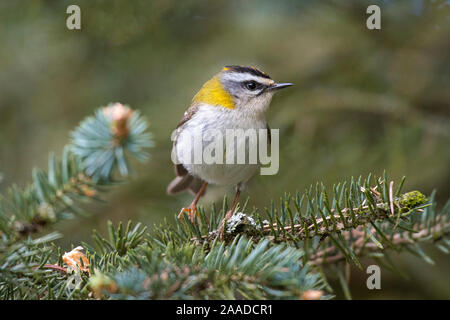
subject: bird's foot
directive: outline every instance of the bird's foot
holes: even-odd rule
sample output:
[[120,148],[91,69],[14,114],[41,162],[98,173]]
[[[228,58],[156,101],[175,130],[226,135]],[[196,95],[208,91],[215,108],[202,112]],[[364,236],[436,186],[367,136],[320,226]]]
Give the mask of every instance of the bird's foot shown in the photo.
[[182,208],[178,216],[178,220],[182,221],[181,220],[184,214],[187,213],[189,218],[192,223],[195,223],[195,218],[196,214],[198,216],[199,214],[195,204],[191,204],[190,206],[186,208]]

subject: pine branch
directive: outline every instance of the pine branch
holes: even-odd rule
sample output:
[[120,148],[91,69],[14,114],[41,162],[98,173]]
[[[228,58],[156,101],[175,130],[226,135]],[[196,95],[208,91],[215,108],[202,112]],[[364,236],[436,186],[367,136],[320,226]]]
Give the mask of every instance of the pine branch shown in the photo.
[[72,143],[65,146],[60,162],[53,153],[49,155],[48,172],[38,169],[33,170],[33,182],[23,189],[13,185],[6,196],[0,196],[0,297],[7,299],[26,299],[85,298],[84,294],[90,293],[79,289],[88,277],[81,272],[68,275],[68,269],[63,266],[61,250],[52,242],[61,236],[56,232],[34,239],[30,238],[32,234],[40,231],[45,227],[62,220],[72,218],[75,213],[83,214],[80,204],[94,199],[99,200],[99,194],[106,187],[114,184],[114,172],[116,167],[123,177],[129,174],[130,169],[126,159],[127,152],[143,162],[147,156],[143,149],[152,145],[150,134],[145,132],[147,125],[140,115],[127,107],[117,103],[98,110],[96,116],[87,119],[72,133]]
[[46,225],[65,219],[71,218],[74,213],[84,213],[77,204],[95,199],[99,200],[98,195],[104,187],[113,184],[113,170],[117,167],[122,175],[126,176],[130,171],[126,158],[127,152],[144,162],[148,156],[144,149],[152,146],[151,135],[146,132],[147,126],[145,120],[135,111],[118,103],[99,109],[94,117],[88,117],[72,134],[72,143],[64,148],[61,161],[57,161],[53,153],[49,157],[48,171],[33,169],[33,183],[22,190],[15,186],[9,189],[8,196],[0,198],[0,229],[3,234],[7,235],[12,239],[16,236],[23,236],[40,231]]
[[[216,239],[211,241],[192,242],[192,235],[197,234],[202,227],[192,225],[188,219],[183,223],[172,225],[163,225],[150,236],[139,224],[133,227],[129,222],[125,228],[121,224],[116,228],[109,222],[109,240],[94,232],[95,248],[87,244],[83,244],[89,264],[86,272],[81,272],[81,265],[67,268],[60,259],[54,264],[49,263],[53,258],[42,260],[38,271],[47,275],[47,279],[34,280],[33,285],[37,287],[41,298],[50,299],[94,298],[113,299],[265,299],[332,298],[324,292],[327,286],[325,275],[317,270],[314,261],[323,257],[313,256],[312,251],[320,254],[319,247],[326,247],[328,251],[337,249],[318,236],[305,238],[301,241],[294,241],[288,237],[280,237],[276,242],[274,237],[268,236],[261,230],[262,237],[246,240],[244,235],[236,235],[231,242],[220,242]],[[419,215],[408,214],[403,219],[414,220],[423,231],[415,233],[411,230],[413,239],[427,241],[433,233],[432,241],[444,243],[449,232],[448,227],[449,204],[439,213],[435,213],[436,205],[426,207]],[[344,241],[356,243],[365,242],[365,249],[369,255],[376,246],[372,246],[367,235],[364,241],[360,240],[364,233],[359,225],[355,230],[342,232],[342,239],[339,234],[332,236],[341,248],[348,249]],[[392,241],[397,243],[398,234],[407,239],[403,223],[399,223]],[[416,208],[423,205],[408,196],[407,213],[411,210],[410,205]],[[337,259],[330,258],[326,264],[336,265],[336,262],[346,259],[346,255],[338,251],[341,256]],[[201,210],[200,224],[214,226],[212,219],[206,224],[205,212]],[[275,219],[279,226],[283,225],[284,218],[281,210],[280,218]],[[235,232],[244,230],[238,224],[228,230]],[[310,251],[305,250],[304,241],[311,241]],[[358,246],[353,246],[354,254],[359,256]],[[445,222],[445,229],[433,228]],[[213,213],[219,221],[223,215]],[[386,233],[384,225],[376,227]],[[15,289],[15,295],[25,294]],[[380,245],[383,240],[377,241],[373,244]],[[390,226],[396,226],[394,219]],[[327,253],[326,258],[333,256]],[[276,243],[284,239],[284,243]]]
[[[272,204],[271,210],[265,209],[268,220],[262,221],[262,216],[256,211],[252,217],[242,213],[237,214],[227,223],[228,239],[232,239],[237,234],[246,234],[250,236],[271,236],[273,241],[294,241],[305,240],[306,238],[325,237],[332,233],[338,233],[367,225],[375,221],[385,220],[391,222],[398,218],[403,220],[417,211],[421,212],[429,205],[426,197],[418,191],[409,192],[389,201],[384,201],[380,193],[376,191],[376,187],[369,192],[358,183],[358,187],[354,186],[353,179],[349,189],[339,187],[335,188],[332,208],[329,203],[327,192],[323,186],[314,193],[311,188],[300,197],[298,193],[295,198],[287,194],[280,200],[280,215]],[[195,241],[204,240],[212,241],[217,237],[217,231],[211,228],[220,225],[221,217],[217,219],[215,211],[210,215],[216,218],[214,222],[210,223],[206,230],[208,234],[191,238]],[[205,233],[205,224],[203,223],[203,228],[194,229],[195,233]],[[200,217],[201,222],[206,222],[208,218],[204,212]],[[290,202],[294,202],[295,209],[291,208]],[[349,207],[341,209],[345,203]],[[360,189],[360,193],[353,192]],[[259,225],[254,221],[260,221]]]
[[[97,271],[90,281],[90,286],[98,298],[105,294],[113,298],[124,299],[240,299],[300,299],[307,290],[319,290],[325,286],[319,276],[308,272],[308,267],[301,267],[298,261],[303,254],[301,250],[290,248],[284,245],[270,246],[268,240],[263,240],[257,244],[243,238],[236,238],[230,245],[216,242],[209,248],[193,246],[189,244],[179,247],[169,245],[162,249],[141,248],[129,256],[132,265],[123,271],[106,274]],[[328,298],[321,294],[317,297]]]
[[[334,265],[337,271],[343,273],[337,262],[352,259],[347,252],[342,254],[341,249],[348,250],[351,245],[355,257],[377,253],[377,260],[384,251],[383,240],[375,239],[375,227],[365,227],[372,232],[370,237],[358,223],[355,229],[334,234],[333,240],[322,239],[321,235],[305,238],[300,241],[295,241],[287,236],[276,238],[260,230],[261,238],[255,237],[247,240],[244,234],[250,230],[236,225],[228,230],[242,232],[228,242],[221,242],[217,239],[192,242],[192,235],[199,233],[202,226],[211,227],[214,214],[219,222],[223,215],[213,211],[211,219],[207,224],[204,210],[200,210],[200,226],[189,224],[190,220],[172,225],[163,224],[151,235],[145,235],[145,229],[137,225],[133,228],[129,222],[125,229],[121,224],[116,228],[109,222],[109,240],[94,232],[94,240],[96,248],[84,243],[90,263],[90,276],[80,290],[88,294],[91,290],[96,298],[135,299],[293,299],[312,297],[325,299],[332,297],[324,293],[327,285],[325,276],[315,268],[319,265]],[[379,219],[377,229],[385,234],[389,226],[393,235],[384,235],[401,250],[412,244],[408,240],[441,242],[449,244],[445,241],[450,232],[448,220],[450,204],[446,205],[440,213],[436,213],[434,203],[415,215],[410,210],[422,207],[425,199],[417,201],[418,194],[414,192],[415,198],[409,193],[396,199],[399,203],[399,210],[406,214],[401,220],[409,219],[420,232],[406,231],[403,222],[397,224],[387,218]],[[283,226],[283,215],[281,210],[280,218],[276,218],[278,225]],[[241,213],[240,217],[248,223],[256,223]],[[309,247],[302,245],[305,241],[311,241]],[[388,216],[392,217],[392,210],[387,208]],[[359,211],[354,213],[356,218],[363,211]],[[228,210],[225,205],[222,211]]]
[[72,138],[71,150],[81,162],[81,166],[86,174],[95,181],[100,180],[111,181],[111,176],[115,167],[117,167],[122,176],[128,176],[130,169],[125,152],[128,152],[136,158],[144,163],[148,158],[148,153],[143,150],[153,146],[152,138],[150,133],[145,132],[148,126],[146,122],[140,115],[138,111],[135,111],[124,105],[116,103],[103,108],[96,111],[95,116],[89,117],[81,123],[77,129],[71,134]]
[[[418,191],[401,194],[404,178],[394,194],[394,183],[386,183],[386,176],[373,180],[374,185],[370,187],[371,175],[366,179],[362,178],[334,186],[331,201],[323,185],[309,188],[303,195],[298,194],[294,197],[287,195],[281,198],[279,208],[275,208],[274,203],[264,216],[255,211],[250,215],[238,211],[227,223],[225,241],[232,241],[237,235],[245,235],[256,240],[266,238],[275,243],[285,242],[304,250],[303,263],[309,263],[313,265],[332,263],[344,260],[360,267],[359,257],[369,255],[381,257],[387,247],[398,251],[405,249],[416,252],[419,242],[430,240],[430,234],[447,236],[449,232],[449,204],[438,214],[436,210],[433,194],[430,201]],[[180,243],[190,241],[200,245],[211,243],[217,239],[219,227],[226,209],[226,203],[219,214],[214,207],[209,214],[200,209],[199,224],[194,225],[187,219],[183,220],[184,225],[176,229],[172,228],[166,232],[163,227],[155,236],[155,240],[163,243],[169,241]],[[438,244],[443,252],[448,249]]]
[[284,226],[280,226],[276,223],[269,225],[264,225],[263,230],[264,234],[271,234],[272,230],[278,229],[282,228],[282,232],[277,235],[277,240],[283,240],[279,237],[284,237],[288,231],[297,237],[301,240],[307,238],[313,238],[317,236],[325,237],[331,233],[336,233],[357,228],[357,227],[366,225],[372,221],[379,220],[390,219],[394,217],[398,211],[401,218],[411,214],[412,210],[419,210],[426,206],[411,206],[405,199],[414,198],[417,204],[425,204],[427,200],[419,191],[414,191],[403,195],[394,201],[395,209],[388,211],[387,203],[375,203],[375,206],[366,205],[353,208],[351,213],[349,208],[344,208],[337,215],[335,209],[324,208],[330,213],[326,215],[321,214],[325,217],[317,219],[315,215],[311,215],[311,219],[305,219],[303,223]]
[[[427,228],[423,225],[417,226],[417,230],[400,232],[395,234],[390,241],[393,244],[397,251],[402,251],[401,246],[406,246],[413,245],[420,242],[426,241],[431,239],[434,242],[441,240],[441,236],[450,234],[450,224],[443,217],[436,221],[436,225],[430,228]],[[377,252],[381,252],[386,249],[378,240],[374,239],[374,234],[377,231],[373,228],[366,231],[359,228],[352,232],[354,238],[352,247],[357,256],[371,256],[371,253]],[[330,264],[345,260],[346,256],[341,253],[333,253],[335,247],[329,247],[311,256],[309,263],[313,265]],[[370,237],[375,242],[367,243],[367,237]],[[348,239],[349,235],[344,233],[344,238]],[[444,253],[448,253],[448,250],[444,249]],[[376,256],[380,258],[381,254]]]

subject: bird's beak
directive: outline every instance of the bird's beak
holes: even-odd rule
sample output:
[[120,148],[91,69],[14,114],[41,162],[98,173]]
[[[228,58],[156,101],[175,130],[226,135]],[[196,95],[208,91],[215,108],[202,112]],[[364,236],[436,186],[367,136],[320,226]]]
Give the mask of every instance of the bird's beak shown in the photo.
[[276,83],[272,85],[268,88],[268,90],[273,91],[274,91],[291,86],[294,84],[292,83]]

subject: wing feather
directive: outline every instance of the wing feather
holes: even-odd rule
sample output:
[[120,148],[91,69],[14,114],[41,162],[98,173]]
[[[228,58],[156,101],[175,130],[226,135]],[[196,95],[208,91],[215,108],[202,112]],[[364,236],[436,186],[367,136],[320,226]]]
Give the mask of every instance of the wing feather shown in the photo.
[[[175,164],[174,167],[176,176],[167,187],[167,193],[170,195],[187,190],[194,194],[196,194],[200,189],[204,181],[197,177],[190,175],[187,169],[181,164]],[[177,141],[177,137],[180,130],[182,130],[182,126],[189,121],[198,110],[197,106],[193,105],[185,112],[183,117],[180,121],[177,126],[177,135],[174,140],[173,145],[173,150],[175,150],[176,145]]]

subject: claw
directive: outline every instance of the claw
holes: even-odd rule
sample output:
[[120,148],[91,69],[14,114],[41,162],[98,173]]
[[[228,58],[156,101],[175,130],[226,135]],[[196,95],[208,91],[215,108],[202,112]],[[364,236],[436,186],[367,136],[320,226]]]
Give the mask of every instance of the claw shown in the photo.
[[198,211],[195,205],[192,205],[187,208],[182,208],[178,216],[178,219],[181,220],[184,214],[187,213],[189,218],[192,223],[195,223],[195,215],[199,215]]
[[196,207],[197,202],[198,202],[200,197],[202,196],[205,191],[208,184],[207,182],[204,182],[202,186],[191,204],[188,208],[182,208],[178,216],[178,219],[181,220],[184,213],[188,212],[188,216],[191,222],[195,224],[195,215],[199,216],[199,213]]

